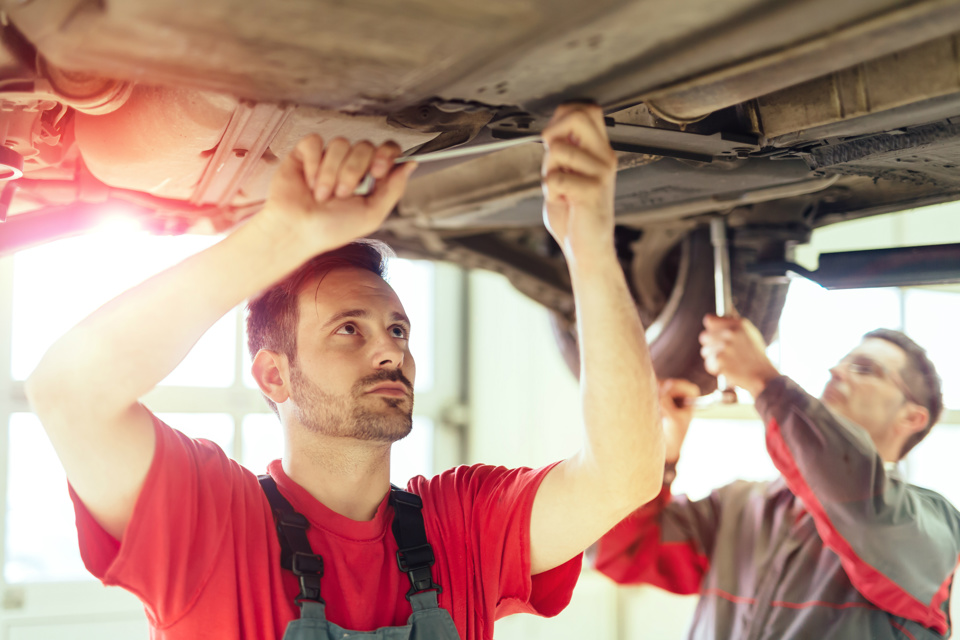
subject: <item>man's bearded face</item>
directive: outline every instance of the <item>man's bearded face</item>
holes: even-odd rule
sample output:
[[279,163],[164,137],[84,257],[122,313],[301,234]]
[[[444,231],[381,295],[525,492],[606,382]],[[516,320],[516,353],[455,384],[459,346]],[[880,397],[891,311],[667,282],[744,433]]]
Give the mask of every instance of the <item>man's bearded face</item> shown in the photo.
[[[297,365],[291,368],[291,394],[295,404],[295,414],[299,422],[312,432],[334,437],[345,437],[381,443],[393,443],[407,436],[412,429],[413,395],[412,385],[400,370],[381,370],[358,380],[348,393],[342,394],[327,393],[307,378]],[[369,394],[369,390],[382,382],[399,382],[405,386],[409,394],[406,398],[389,397]]]

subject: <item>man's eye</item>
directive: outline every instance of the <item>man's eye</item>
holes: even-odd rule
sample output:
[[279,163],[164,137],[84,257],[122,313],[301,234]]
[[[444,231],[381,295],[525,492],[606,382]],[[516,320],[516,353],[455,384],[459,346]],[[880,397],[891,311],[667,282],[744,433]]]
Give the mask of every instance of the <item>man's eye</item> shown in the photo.
[[407,332],[403,327],[398,325],[391,328],[394,337],[401,339],[407,339]]
[[351,324],[346,324],[338,329],[335,334],[346,335],[355,335],[358,333],[355,326]]
[[850,370],[860,375],[880,377],[880,370],[874,363],[861,361],[859,362],[854,362],[850,364]]

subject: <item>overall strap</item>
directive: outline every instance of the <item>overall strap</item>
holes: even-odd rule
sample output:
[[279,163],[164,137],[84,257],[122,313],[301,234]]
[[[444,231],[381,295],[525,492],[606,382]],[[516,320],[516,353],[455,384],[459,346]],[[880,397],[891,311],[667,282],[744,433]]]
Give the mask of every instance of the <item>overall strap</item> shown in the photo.
[[441,586],[433,582],[431,567],[435,562],[435,557],[427,538],[422,513],[423,503],[419,496],[392,486],[389,500],[395,512],[392,528],[393,534],[398,546],[397,560],[400,570],[407,574],[412,586],[405,596],[409,600],[417,594],[429,591],[443,592]]
[[281,547],[281,567],[293,572],[300,582],[300,593],[295,599],[296,604],[303,610],[303,601],[323,603],[320,592],[320,585],[324,570],[322,557],[313,553],[307,538],[306,532],[309,527],[309,523],[305,516],[297,512],[280,492],[273,478],[268,475],[260,475],[258,480],[271,506]]

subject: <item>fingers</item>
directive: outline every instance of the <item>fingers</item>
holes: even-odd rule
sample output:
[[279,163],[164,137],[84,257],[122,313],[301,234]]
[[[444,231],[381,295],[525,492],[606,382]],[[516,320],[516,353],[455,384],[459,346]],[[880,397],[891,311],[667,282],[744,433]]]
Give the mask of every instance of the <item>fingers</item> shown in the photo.
[[666,416],[671,417],[688,419],[692,417],[693,408],[692,401],[702,394],[699,387],[691,381],[680,379],[667,379],[660,382],[659,387],[660,404],[662,413]]
[[305,185],[312,186],[316,181],[323,152],[323,139],[317,134],[311,134],[300,140],[291,156],[301,164]]
[[402,150],[395,142],[388,142],[376,147],[366,140],[353,144],[343,138],[334,138],[324,148],[322,139],[316,133],[302,139],[292,155],[302,163],[304,179],[318,204],[332,197],[343,198],[351,198],[357,186],[369,172],[376,179],[387,176]]
[[361,141],[351,147],[342,162],[336,178],[336,186],[334,191],[336,198],[345,198],[351,196],[359,183],[367,173],[372,163],[375,151],[374,145],[366,141]]
[[566,140],[561,139],[552,143],[547,150],[543,165],[542,175],[546,176],[550,172],[558,169],[567,172],[572,172],[589,176],[601,176],[610,173],[611,169],[615,170],[615,160],[608,157],[599,157],[587,149],[579,147]]
[[766,381],[780,374],[766,356],[766,344],[761,333],[748,319],[737,317],[717,317],[709,314],[704,319],[705,330],[700,334],[699,340],[702,346],[700,351],[707,371],[715,376],[721,374],[727,376],[728,382],[745,388],[756,396],[756,391],[763,389]]
[[[704,345],[718,343],[732,343],[734,339],[742,338],[754,343],[758,341],[759,332],[756,328],[748,319],[737,316],[727,316],[719,317],[713,314],[706,314],[703,321],[705,329],[700,335],[700,343]],[[763,350],[762,337],[758,345]]]
[[388,141],[377,148],[375,152],[373,162],[370,168],[370,173],[374,179],[379,180],[387,176],[393,167],[396,160],[401,154],[402,150],[399,145],[392,141]]
[[332,197],[337,186],[337,181],[341,166],[350,150],[350,143],[342,138],[336,138],[329,142],[323,152],[319,165],[319,170],[313,188],[314,197],[317,202],[322,202]]
[[661,398],[681,399],[698,397],[701,393],[699,386],[689,380],[681,379],[666,379],[661,382],[659,386]]
[[590,152],[598,158],[615,160],[615,156],[610,146],[606,131],[603,113],[599,106],[580,103],[570,103],[559,106],[542,134],[545,145],[549,149],[558,142],[566,142]]
[[554,169],[545,174],[542,180],[545,202],[551,204],[572,200],[579,200],[580,194],[595,190],[603,185],[603,181],[597,177],[565,172],[561,169]]
[[419,165],[415,162],[409,162],[399,165],[394,165],[392,170],[386,178],[377,180],[374,189],[366,198],[367,203],[377,210],[383,210],[386,214],[390,212],[402,196],[410,177]]
[[[575,244],[583,245],[582,237],[602,238],[605,247],[607,233],[612,231],[613,211],[617,165],[616,156],[607,139],[602,111],[596,105],[566,104],[558,108],[543,134],[545,150],[542,172],[545,221],[549,230],[562,246],[575,246],[567,242],[575,239],[566,237],[575,227],[582,239]],[[570,214],[587,222],[571,226]]]
[[705,368],[711,375],[717,375],[726,368],[728,358],[738,333],[742,333],[742,318],[729,316],[719,317],[713,314],[707,314],[704,318],[704,324],[705,330],[699,334],[699,341],[702,346],[700,353],[704,361]]
[[667,448],[666,455],[668,461],[675,462],[679,457],[682,444],[686,433],[693,418],[693,403],[688,401],[693,399],[700,395],[700,390],[697,385],[687,380],[675,379],[666,379],[661,382],[659,386],[661,416]]
[[707,314],[704,318],[704,331],[699,334],[699,341],[701,345],[715,347],[722,345],[730,344],[738,332],[742,332],[744,319],[738,317],[730,316],[719,317],[712,314]]
[[735,330],[739,329],[744,321],[741,317],[729,315],[720,317],[713,314],[706,314],[703,319],[704,325],[708,331],[719,330]]

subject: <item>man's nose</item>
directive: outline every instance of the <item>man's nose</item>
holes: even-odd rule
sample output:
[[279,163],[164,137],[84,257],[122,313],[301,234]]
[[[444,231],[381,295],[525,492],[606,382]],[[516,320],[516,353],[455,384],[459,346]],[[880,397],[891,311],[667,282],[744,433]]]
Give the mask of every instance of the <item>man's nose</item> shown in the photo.
[[833,378],[840,380],[844,380],[846,377],[846,369],[840,362],[830,368],[829,372]]
[[387,333],[382,333],[373,345],[373,364],[375,368],[400,369],[403,365],[405,352],[396,339]]

